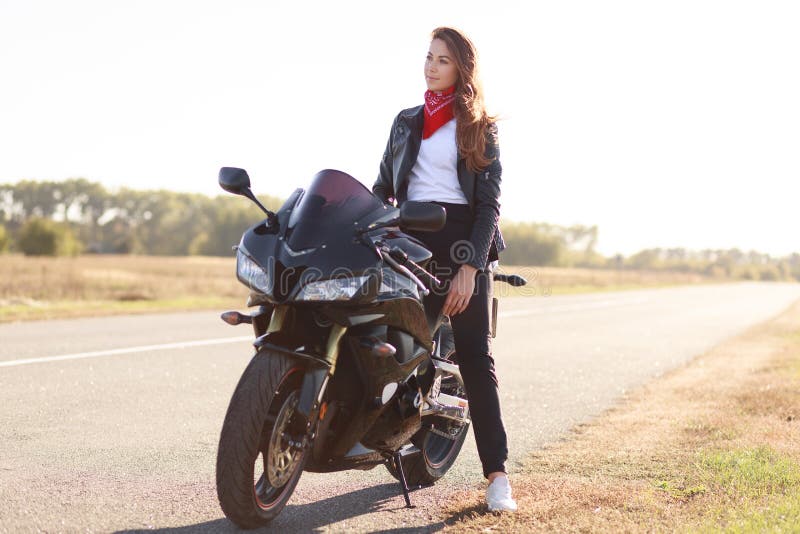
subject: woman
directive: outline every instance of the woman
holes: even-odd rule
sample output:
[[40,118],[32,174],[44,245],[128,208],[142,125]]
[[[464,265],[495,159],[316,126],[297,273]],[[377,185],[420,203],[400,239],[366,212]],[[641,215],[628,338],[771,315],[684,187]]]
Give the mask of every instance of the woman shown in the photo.
[[425,105],[401,111],[394,120],[373,192],[386,201],[401,204],[406,200],[436,202],[446,208],[447,220],[445,228],[435,233],[412,233],[434,253],[430,265],[433,273],[445,282],[446,291],[433,292],[425,298],[425,308],[435,314],[439,311],[450,316],[459,364],[470,405],[470,414],[484,474],[489,482],[486,497],[490,511],[516,511],[504,465],[507,458],[507,440],[502,420],[490,341],[491,271],[487,268],[505,246],[498,229],[501,172],[496,125],[485,109],[478,73],[475,47],[464,34],[453,28],[441,27],[434,30],[424,70],[427,87]]

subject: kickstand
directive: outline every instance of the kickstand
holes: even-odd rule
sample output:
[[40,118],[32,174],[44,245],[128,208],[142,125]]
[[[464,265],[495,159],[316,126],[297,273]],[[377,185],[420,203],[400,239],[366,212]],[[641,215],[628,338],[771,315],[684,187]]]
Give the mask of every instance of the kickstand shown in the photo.
[[401,486],[405,500],[406,504],[406,508],[413,508],[410,501],[409,490],[407,483],[406,478],[403,467],[401,458],[401,454],[399,451],[394,453],[393,458],[395,468],[399,476]]

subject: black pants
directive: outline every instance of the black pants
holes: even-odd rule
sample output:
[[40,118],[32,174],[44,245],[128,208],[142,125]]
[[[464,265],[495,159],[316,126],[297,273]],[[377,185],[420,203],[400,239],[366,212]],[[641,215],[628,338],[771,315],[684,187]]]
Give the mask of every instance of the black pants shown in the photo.
[[[465,385],[478,452],[485,476],[494,471],[505,471],[505,462],[507,458],[507,439],[502,420],[494,362],[491,353],[491,334],[490,330],[492,285],[491,273],[477,272],[475,280],[475,290],[466,309],[450,318],[452,326],[458,363]],[[438,203],[447,209],[447,225],[438,232],[407,232],[421,241],[434,253],[428,269],[445,283],[446,291],[433,291],[423,299],[427,313],[439,314],[446,299],[452,279],[471,250],[468,239],[472,228],[472,213],[467,205],[443,203]]]

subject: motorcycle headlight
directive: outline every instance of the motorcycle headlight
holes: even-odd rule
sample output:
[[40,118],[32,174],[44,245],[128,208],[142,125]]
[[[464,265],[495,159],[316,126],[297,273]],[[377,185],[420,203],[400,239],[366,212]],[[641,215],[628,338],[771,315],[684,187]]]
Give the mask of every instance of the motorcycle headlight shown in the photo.
[[268,294],[270,290],[269,278],[264,269],[260,266],[241,250],[237,250],[237,276],[240,281],[252,289]]
[[297,300],[312,301],[326,301],[347,300],[351,299],[368,280],[370,276],[359,276],[357,277],[345,277],[319,281],[309,283],[303,287],[296,298]]

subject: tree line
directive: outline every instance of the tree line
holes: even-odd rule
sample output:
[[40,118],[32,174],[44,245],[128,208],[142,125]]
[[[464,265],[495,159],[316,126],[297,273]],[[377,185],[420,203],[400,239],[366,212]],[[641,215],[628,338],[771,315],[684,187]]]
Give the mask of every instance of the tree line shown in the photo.
[[[263,217],[262,212],[250,202],[231,196],[210,197],[205,195],[161,190],[145,190],[123,189],[112,193],[100,184],[81,179],[74,179],[61,182],[29,181],[0,185],[0,235],[0,244],[5,240],[5,249],[30,254],[61,255],[83,253],[99,253],[169,255],[229,255],[245,229]],[[270,196],[261,196],[261,200],[269,209],[277,209],[283,200]],[[48,245],[52,241],[61,244],[60,248]]]
[[[257,207],[241,198],[225,195],[216,196],[160,190],[123,189],[111,192],[100,184],[83,179],[72,179],[65,181],[23,181],[13,184],[0,184],[0,252],[9,251],[33,255],[72,255],[80,253],[229,256],[244,230],[264,216]],[[619,255],[606,257],[596,251],[599,227],[578,225],[566,226],[544,223],[501,220],[500,225],[508,247],[502,254],[501,261],[505,264],[597,268],[664,270],[700,273],[716,277],[763,280],[800,280],[800,253],[779,258],[753,251],[745,252],[738,249],[692,250],[681,248],[650,248],[627,257]],[[284,203],[282,198],[261,195],[260,199],[269,209],[276,210]]]

